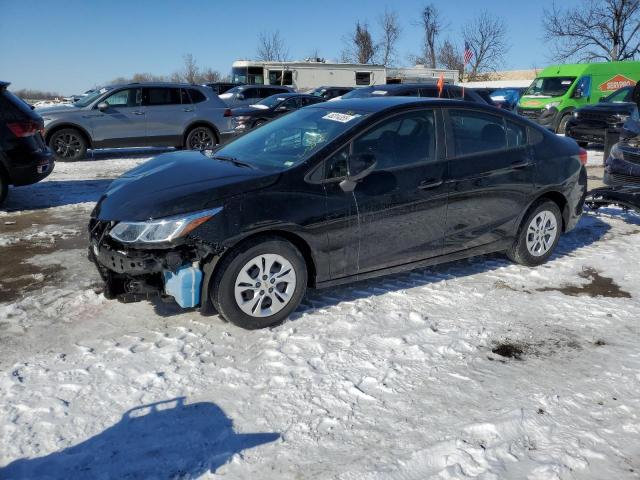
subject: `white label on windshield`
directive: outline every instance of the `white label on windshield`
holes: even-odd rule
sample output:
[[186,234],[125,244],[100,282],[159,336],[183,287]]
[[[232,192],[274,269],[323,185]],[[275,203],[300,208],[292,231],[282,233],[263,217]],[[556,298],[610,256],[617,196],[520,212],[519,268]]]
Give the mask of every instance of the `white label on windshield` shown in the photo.
[[565,80],[560,82],[562,83],[560,84],[565,85],[569,85],[573,82],[569,80]]
[[386,95],[388,93],[387,91],[375,90],[370,93],[373,95]]
[[325,119],[339,122],[344,123],[346,123],[354,119],[359,117],[361,115],[357,114],[352,115],[341,113],[336,112],[332,112],[321,118]]
[[101,94],[105,93],[109,90],[106,88],[101,88],[99,92]]

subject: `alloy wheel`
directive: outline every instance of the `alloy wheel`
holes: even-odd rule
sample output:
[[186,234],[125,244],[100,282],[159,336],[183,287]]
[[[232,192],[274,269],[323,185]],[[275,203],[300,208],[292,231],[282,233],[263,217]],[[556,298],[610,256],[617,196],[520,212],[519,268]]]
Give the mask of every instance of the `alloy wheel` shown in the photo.
[[214,137],[213,136],[209,129],[202,127],[198,127],[192,131],[189,135],[188,140],[188,145],[189,149],[202,151],[212,149],[215,145]]
[[539,257],[545,254],[550,250],[554,243],[558,234],[558,226],[556,216],[551,212],[547,210],[543,210],[533,217],[527,229],[526,241],[527,249],[532,256]]
[[82,142],[79,136],[73,133],[63,133],[56,136],[52,142],[55,153],[58,157],[72,159],[78,156],[82,149]]
[[240,270],[235,281],[234,294],[238,306],[244,313],[253,317],[267,317],[275,314],[284,308],[291,300],[296,288],[296,276],[295,271],[291,263],[281,255],[273,254],[264,254],[256,257],[245,264]]

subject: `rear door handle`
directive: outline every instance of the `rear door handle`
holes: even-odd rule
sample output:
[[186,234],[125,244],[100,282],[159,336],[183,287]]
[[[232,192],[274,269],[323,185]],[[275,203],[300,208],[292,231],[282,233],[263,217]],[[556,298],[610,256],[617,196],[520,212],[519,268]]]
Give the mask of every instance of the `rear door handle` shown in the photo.
[[131,112],[135,115],[144,115],[144,112],[140,111],[133,111],[135,112]]
[[428,179],[423,181],[419,184],[418,189],[425,190],[435,188],[443,184],[444,183],[442,179],[436,180],[432,179]]

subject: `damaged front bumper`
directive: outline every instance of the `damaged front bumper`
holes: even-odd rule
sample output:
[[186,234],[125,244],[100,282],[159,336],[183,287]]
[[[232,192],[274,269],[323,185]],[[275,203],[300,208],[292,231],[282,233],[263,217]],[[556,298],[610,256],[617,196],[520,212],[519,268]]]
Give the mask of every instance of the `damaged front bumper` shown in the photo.
[[92,218],[89,226],[90,242],[88,257],[95,265],[105,285],[104,296],[109,299],[117,299],[124,302],[140,301],[157,297],[165,301],[175,301],[180,307],[187,308],[199,307],[203,310],[208,304],[208,282],[217,259],[222,252],[222,248],[196,240],[187,239],[180,244],[149,248],[140,246],[125,246],[112,239],[107,233],[114,226],[113,222],[101,221]]

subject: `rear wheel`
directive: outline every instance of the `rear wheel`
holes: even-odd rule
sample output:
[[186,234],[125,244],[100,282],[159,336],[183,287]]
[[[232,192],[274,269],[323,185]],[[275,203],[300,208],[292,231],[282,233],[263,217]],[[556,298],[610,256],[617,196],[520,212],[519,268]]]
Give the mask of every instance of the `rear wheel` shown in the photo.
[[532,207],[522,223],[518,236],[511,249],[506,252],[508,256],[513,262],[528,266],[536,266],[545,262],[552,254],[560,238],[562,223],[561,213],[556,203],[549,200],[543,200]]
[[215,133],[210,128],[202,126],[198,126],[189,131],[186,140],[186,148],[193,150],[198,150],[200,151],[213,149],[217,143]]
[[0,169],[0,204],[2,204],[6,198],[8,193],[9,180],[5,173]]
[[68,161],[76,161],[85,157],[87,149],[87,143],[82,134],[76,129],[69,128],[67,129],[62,129],[55,132],[50,137],[48,145],[53,152],[56,160],[61,162]]
[[307,271],[305,261],[298,249],[288,242],[276,237],[261,237],[242,244],[222,260],[214,276],[211,291],[211,300],[217,311],[227,320],[242,328],[255,329],[276,325],[285,320],[298,306],[306,290],[307,280]]

